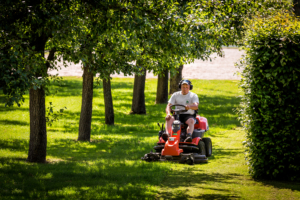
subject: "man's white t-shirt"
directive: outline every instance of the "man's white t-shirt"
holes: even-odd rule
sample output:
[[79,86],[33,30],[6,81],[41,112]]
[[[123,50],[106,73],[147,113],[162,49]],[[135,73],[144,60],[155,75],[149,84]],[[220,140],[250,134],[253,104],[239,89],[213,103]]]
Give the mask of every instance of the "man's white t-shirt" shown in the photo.
[[[194,93],[189,91],[189,93],[185,95],[183,95],[181,91],[180,91],[173,93],[173,94],[169,100],[168,102],[173,105],[175,104],[190,105],[194,103],[199,103],[199,100],[197,94]],[[194,110],[190,109],[185,113],[182,114],[189,114],[193,115],[194,114]]]

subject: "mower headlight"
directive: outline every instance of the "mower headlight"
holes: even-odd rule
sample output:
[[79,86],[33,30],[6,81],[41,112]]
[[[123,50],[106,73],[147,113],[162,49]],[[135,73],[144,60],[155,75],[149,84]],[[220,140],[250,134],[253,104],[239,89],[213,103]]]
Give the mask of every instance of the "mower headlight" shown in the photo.
[[173,124],[173,128],[175,129],[179,129],[180,127],[180,125],[178,124]]
[[179,131],[181,129],[181,125],[180,121],[176,120],[175,120],[172,125],[172,131],[175,132]]

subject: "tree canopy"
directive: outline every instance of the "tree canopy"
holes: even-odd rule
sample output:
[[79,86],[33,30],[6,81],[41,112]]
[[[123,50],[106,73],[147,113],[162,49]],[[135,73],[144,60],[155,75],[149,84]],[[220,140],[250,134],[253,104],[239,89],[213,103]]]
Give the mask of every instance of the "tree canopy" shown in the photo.
[[[59,55],[65,60],[83,63],[83,67],[88,67],[89,77],[99,72],[102,78],[109,77],[110,73],[121,72],[128,74],[135,72],[141,72],[146,68],[158,73],[163,72],[166,68],[173,69],[185,63],[190,62],[197,58],[206,59],[214,52],[222,54],[221,49],[223,45],[239,42],[239,38],[243,35],[243,20],[250,17],[258,10],[269,8],[275,9],[282,7],[281,3],[272,3],[263,0],[243,2],[236,1],[204,0],[199,2],[179,0],[170,1],[160,0],[137,0],[117,1],[75,0],[69,1],[39,0],[9,1],[0,2],[0,78],[1,88],[6,96],[6,105],[20,104],[24,101],[23,94],[30,89],[31,133],[31,141],[44,144],[41,151],[46,151],[46,140],[45,98],[45,91],[51,77],[47,73],[48,69],[55,68],[54,64]],[[138,60],[142,63],[141,67],[132,63]],[[39,150],[29,143],[33,152]],[[44,57],[46,49],[49,53],[47,58]],[[35,161],[35,157],[31,157],[30,161]],[[45,160],[45,156],[38,161]],[[40,112],[38,108],[43,108]]]
[[[58,2],[41,0],[37,1],[14,1],[2,1],[0,11],[1,23],[1,75],[0,79],[3,91],[7,96],[7,105],[12,105],[13,102],[20,103],[23,93],[32,86],[37,87],[47,82],[47,70],[40,68],[46,61],[44,57],[44,48],[61,52],[66,60],[80,61],[84,64],[93,57],[101,76],[117,72],[128,74],[140,71],[137,67],[130,63],[138,58],[144,61],[142,65],[156,72],[163,71],[165,67],[173,68],[196,59],[208,59],[212,52],[221,53],[221,46],[239,42],[238,38],[243,32],[243,20],[250,17],[258,10],[264,10],[271,6],[280,8],[282,3],[272,3],[272,1],[250,1],[246,2],[226,1],[211,1],[205,0],[200,2],[188,1],[148,1],[144,0],[128,1],[62,1]],[[48,68],[55,67],[49,61]],[[72,51],[68,47],[74,47]]]

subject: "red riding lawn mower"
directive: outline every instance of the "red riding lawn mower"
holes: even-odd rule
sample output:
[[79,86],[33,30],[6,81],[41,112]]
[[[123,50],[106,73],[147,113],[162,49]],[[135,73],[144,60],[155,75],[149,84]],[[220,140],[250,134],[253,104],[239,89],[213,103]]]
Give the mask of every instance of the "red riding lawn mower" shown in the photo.
[[[170,106],[171,112],[175,120],[172,125],[172,130],[168,138],[163,138],[162,136],[165,131],[162,123],[161,129],[159,132],[159,140],[154,148],[156,152],[151,152],[147,154],[143,157],[141,159],[149,162],[154,161],[172,161],[182,163],[186,163],[191,165],[195,163],[204,163],[208,162],[207,156],[209,158],[212,154],[212,143],[210,138],[204,138],[204,133],[209,129],[207,119],[198,115],[196,110],[196,122],[194,126],[194,131],[192,135],[192,142],[183,142],[186,138],[186,133],[187,125],[183,122],[179,121],[179,114],[185,114],[186,110],[184,105],[178,104]],[[160,126],[159,122],[158,124],[159,128]],[[172,108],[175,107],[175,109]]]

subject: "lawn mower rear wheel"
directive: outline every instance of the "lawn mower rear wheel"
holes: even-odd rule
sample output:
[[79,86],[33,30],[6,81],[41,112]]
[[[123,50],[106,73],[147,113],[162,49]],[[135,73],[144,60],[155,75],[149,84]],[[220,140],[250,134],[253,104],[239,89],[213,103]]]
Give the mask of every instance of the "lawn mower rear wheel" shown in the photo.
[[200,140],[198,144],[199,151],[197,152],[201,155],[206,155],[205,143],[201,140]]
[[212,155],[212,143],[210,138],[204,138],[202,139],[205,144],[206,156],[209,157]]

